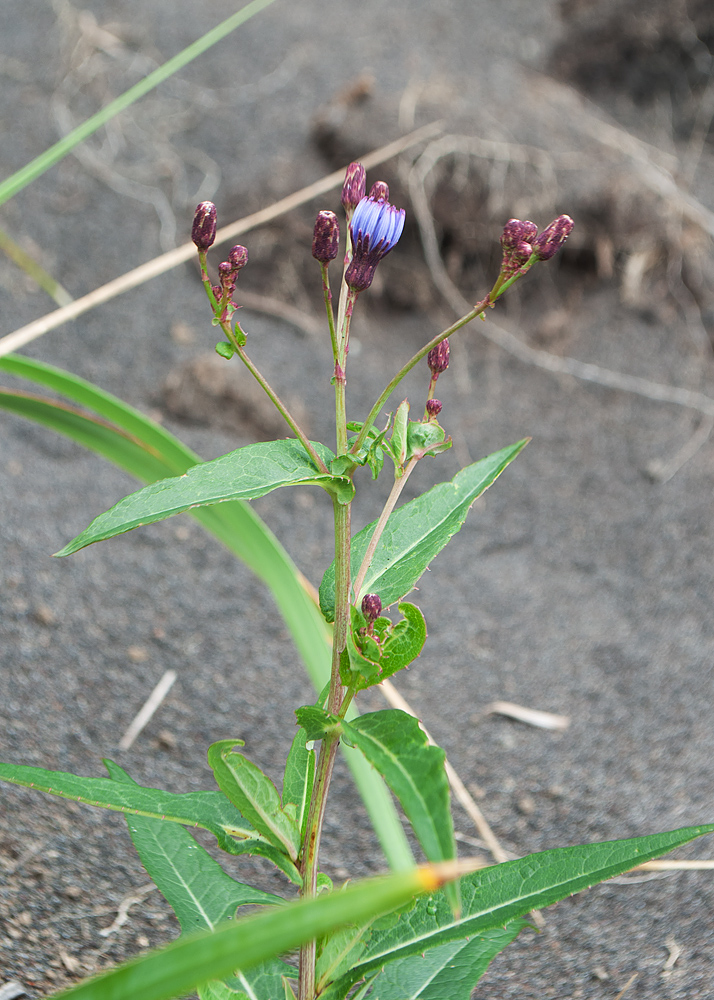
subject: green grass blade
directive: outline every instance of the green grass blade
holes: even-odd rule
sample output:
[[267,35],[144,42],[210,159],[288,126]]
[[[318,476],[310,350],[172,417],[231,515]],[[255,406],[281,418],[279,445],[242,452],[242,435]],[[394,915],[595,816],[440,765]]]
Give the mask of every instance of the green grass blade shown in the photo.
[[245,970],[275,956],[296,948],[305,942],[321,936],[336,927],[356,921],[365,921],[379,914],[388,912],[437,883],[429,870],[417,869],[412,871],[359,882],[340,892],[326,894],[312,900],[302,900],[223,925],[211,934],[204,933],[183,937],[179,941],[60,994],[64,1000],[159,1000],[186,994],[203,982],[231,975],[236,968]]
[[231,32],[271,4],[275,0],[254,0],[191,44],[77,127],[48,149],[0,184],[0,206],[65,156],[77,145],[91,135],[115,116],[204,52]]
[[0,229],[0,249],[44,291],[52,298],[59,307],[63,307],[73,301],[72,297],[62,285],[55,279],[28,253],[14,240],[7,233]]

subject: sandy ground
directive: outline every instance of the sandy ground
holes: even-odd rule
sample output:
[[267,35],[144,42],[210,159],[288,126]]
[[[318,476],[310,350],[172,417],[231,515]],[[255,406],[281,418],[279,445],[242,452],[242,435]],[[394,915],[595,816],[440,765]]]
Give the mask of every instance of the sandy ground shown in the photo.
[[[456,362],[438,385],[455,449],[416,472],[410,497],[464,464],[529,434],[533,442],[471,513],[459,538],[437,558],[416,595],[430,625],[426,651],[397,685],[442,744],[507,850],[519,855],[555,846],[649,833],[712,820],[712,448],[708,443],[666,481],[651,471],[675,458],[706,418],[689,409],[540,369],[502,350],[474,327],[454,347]],[[711,392],[713,370],[705,310],[669,290],[636,281],[637,249],[620,229],[608,244],[604,192],[615,173],[642,193],[644,223],[659,241],[677,210],[653,196],[645,178],[580,128],[589,119],[623,125],[668,155],[679,155],[660,102],[641,109],[615,94],[603,114],[543,85],[548,55],[563,30],[556,3],[460,1],[351,4],[279,1],[120,120],[78,160],[70,157],[2,208],[0,224],[76,297],[186,239],[195,201],[212,196],[226,222],[307,184],[350,156],[435,119],[473,139],[549,149],[556,159],[555,188],[544,194],[523,167],[520,201],[508,193],[471,222],[474,176],[499,191],[497,147],[458,161],[439,210],[468,245],[495,245],[501,221],[518,212],[545,224],[553,207],[577,219],[570,256],[535,273],[496,318],[530,346],[669,385]],[[5,760],[100,775],[102,756],[116,759],[141,783],[181,791],[212,786],[204,750],[215,739],[240,735],[253,759],[274,775],[291,739],[294,707],[311,699],[310,687],[265,588],[192,521],[179,517],[59,561],[49,555],[135,485],[129,477],[50,431],[1,415],[0,755]],[[175,935],[177,926],[157,892],[144,895],[116,933],[103,938],[123,898],[147,882],[120,817],[5,786],[0,790],[0,981],[17,980],[35,997]],[[618,880],[549,909],[541,935],[528,932],[496,960],[475,993],[478,998],[615,998],[633,975],[627,1000],[704,997],[712,993],[714,875],[692,872]],[[0,9],[1,173],[5,177],[52,143],[67,110],[77,121],[234,10],[231,2],[88,1],[86,7],[5,0]],[[212,349],[213,339],[195,269],[187,264],[30,344],[24,353],[77,372],[160,418],[207,459],[259,437],[254,421],[228,428],[220,405],[204,399],[203,424],[170,413],[161,389],[168,374]],[[429,281],[413,226],[355,320],[350,414],[365,412],[385,375],[454,316]],[[329,342],[246,308],[252,354],[281,393],[303,400],[311,435],[330,440]],[[311,213],[337,204],[333,195],[244,239],[256,264],[244,272],[245,289],[270,293],[316,315],[320,294],[308,252]],[[326,499],[298,490],[277,492],[254,505],[315,584],[331,559]],[[380,870],[384,862],[344,767],[339,768],[326,828],[325,869],[337,877]],[[0,277],[3,335],[53,306],[7,261]],[[569,716],[568,730],[547,733],[486,712],[497,698]],[[128,752],[118,740],[166,669],[179,677],[161,709]],[[228,870],[279,892],[282,879],[259,861],[227,859]],[[450,272],[467,297],[483,294],[485,287],[463,251]],[[370,491],[365,478],[355,511],[359,526],[375,516],[388,483]],[[704,149],[692,191],[712,210],[711,155]],[[711,857],[711,839],[679,851],[680,858]],[[694,224],[687,237],[706,261],[707,239]],[[477,834],[458,807],[455,827],[468,838]],[[405,159],[384,172],[404,188]],[[423,371],[407,387],[417,400],[426,382]]]

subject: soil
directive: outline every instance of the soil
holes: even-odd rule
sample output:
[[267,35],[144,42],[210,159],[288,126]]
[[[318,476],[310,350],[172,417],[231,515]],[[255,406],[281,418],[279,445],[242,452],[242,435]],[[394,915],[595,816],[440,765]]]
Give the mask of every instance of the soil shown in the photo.
[[[394,202],[407,207],[407,230],[354,315],[349,416],[364,414],[390,371],[454,318],[455,291],[475,302],[494,279],[501,226],[512,215],[544,224],[564,211],[577,227],[561,258],[536,267],[492,317],[530,349],[647,380],[712,395],[714,153],[710,138],[711,36],[707,5],[641,4],[629,22],[638,44],[624,42],[616,4],[448,0],[438,4],[279,0],[2,207],[0,225],[76,298],[186,239],[197,200],[216,200],[222,223],[244,216],[409,130],[438,119],[443,132],[424,183],[448,283],[437,287],[423,256],[408,172],[426,142],[369,176],[390,182]],[[467,463],[528,435],[531,444],[472,511],[459,537],[436,559],[415,596],[430,626],[426,650],[397,683],[472,791],[505,849],[517,855],[563,845],[644,834],[712,821],[712,498],[714,461],[705,413],[644,395],[642,381],[618,388],[536,366],[542,354],[516,356],[494,342],[494,327],[478,323],[452,341],[452,366],[437,385],[453,450],[419,467],[404,495],[410,498]],[[205,750],[217,738],[241,737],[251,757],[275,778],[293,735],[294,708],[311,700],[312,690],[265,587],[185,514],[58,561],[49,556],[137,484],[129,476],[50,431],[4,413],[0,417],[0,756],[5,760],[100,776],[103,756],[115,759],[140,783],[180,791],[212,787]],[[177,935],[177,924],[157,891],[141,894],[109,935],[122,901],[148,884],[121,817],[5,785],[0,790],[0,976],[37,998]],[[578,998],[644,1000],[703,997],[712,993],[714,878],[708,870],[620,878],[546,910],[542,933],[526,932],[494,962],[474,993],[479,999]],[[182,0],[86,0],[86,6],[5,0],[0,9],[1,176],[9,176],[59,136],[236,9],[228,0],[199,5]],[[195,266],[188,263],[25,346],[23,353],[78,373],[153,415],[207,459],[273,433],[272,417],[247,388],[245,373],[211,376],[213,333]],[[329,339],[245,306],[251,355],[280,393],[301,401],[311,436],[330,442]],[[243,237],[251,258],[239,285],[319,318],[319,276],[309,253],[313,213],[340,205],[335,192]],[[254,505],[316,585],[331,559],[327,500],[308,490],[282,490]],[[383,870],[384,861],[345,768],[339,764],[326,825],[324,868],[337,879]],[[53,302],[7,260],[0,277],[2,335],[53,309]],[[118,745],[129,724],[167,668],[179,675],[165,702],[128,751]],[[496,699],[569,716],[566,731],[546,731],[488,712]],[[287,895],[284,879],[260,860],[221,858],[231,874]],[[362,478],[355,513],[358,528],[377,515],[389,483]],[[467,815],[454,807],[464,853],[483,852]],[[712,840],[703,839],[678,852],[680,858],[711,858]],[[420,370],[405,386],[413,401],[423,398],[427,374]]]

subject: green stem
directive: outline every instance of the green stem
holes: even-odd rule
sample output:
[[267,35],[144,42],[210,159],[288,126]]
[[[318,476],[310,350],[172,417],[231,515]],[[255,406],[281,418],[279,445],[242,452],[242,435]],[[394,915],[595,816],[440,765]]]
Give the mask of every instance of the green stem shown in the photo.
[[473,309],[458,320],[448,328],[436,336],[414,355],[398,372],[381,393],[371,410],[351,450],[353,454],[358,453],[384,404],[399,383],[417,363],[441,342],[455,333],[478,316],[483,314],[490,304],[489,297],[476,304]]
[[334,313],[332,303],[332,296],[329,282],[328,265],[321,264],[323,292],[333,351],[333,358],[337,363],[338,355],[338,347],[336,334]]
[[207,270],[207,255],[205,251],[199,249],[198,253],[201,272],[201,279],[208,298],[214,311],[214,314],[218,314],[219,306],[214,294],[212,285]]
[[[336,714],[341,711],[342,687],[340,676],[340,659],[346,643],[350,617],[349,601],[350,579],[350,544],[351,538],[350,505],[341,505],[334,498],[335,544],[336,575],[335,580],[335,618],[333,642],[331,680],[327,706],[329,712]],[[303,898],[315,897],[321,835],[328,792],[339,740],[338,736],[328,735],[322,741],[302,852]],[[315,993],[315,962],[316,946],[314,940],[303,945],[300,952],[299,987],[299,1000],[313,1000]]]
[[308,453],[310,457],[320,471],[329,474],[327,467],[316,451],[314,447],[300,427],[296,420],[248,356],[243,348],[238,342],[229,322],[221,321],[220,326],[230,342],[234,350],[271,400],[276,408]]
[[401,476],[396,477],[391,491],[378,520],[354,583],[354,591],[355,601],[359,600],[361,588],[375,552],[377,546],[389,518],[404,487],[420,456],[415,455],[409,461]]

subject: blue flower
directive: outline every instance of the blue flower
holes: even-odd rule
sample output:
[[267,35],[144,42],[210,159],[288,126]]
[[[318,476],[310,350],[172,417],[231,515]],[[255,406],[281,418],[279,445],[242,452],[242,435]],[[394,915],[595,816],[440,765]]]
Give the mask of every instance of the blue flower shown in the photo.
[[378,199],[371,196],[362,199],[356,207],[350,223],[350,233],[353,250],[353,256],[345,276],[348,285],[353,291],[361,292],[371,285],[376,267],[380,260],[393,249],[400,237],[404,227],[405,211],[392,206],[386,199]]

